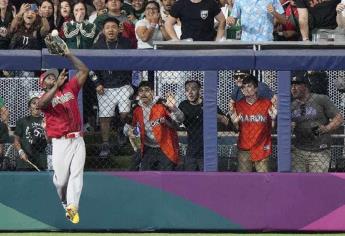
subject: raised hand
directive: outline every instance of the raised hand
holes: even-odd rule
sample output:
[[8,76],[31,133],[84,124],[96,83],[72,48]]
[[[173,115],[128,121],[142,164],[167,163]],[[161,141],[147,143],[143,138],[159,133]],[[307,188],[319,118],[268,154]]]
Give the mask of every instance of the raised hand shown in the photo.
[[340,13],[345,10],[345,4],[341,3],[340,3],[336,6],[336,10],[339,14]]
[[166,106],[171,110],[176,108],[176,102],[175,95],[173,93],[169,92],[166,95],[166,102],[163,104]]
[[272,4],[268,4],[267,7],[268,14],[269,12],[272,16],[274,14],[275,10],[275,9]]
[[22,4],[19,11],[17,15],[20,17],[23,17],[23,15],[26,11],[30,9],[30,4],[26,3],[25,3],[23,4]]
[[234,123],[232,124],[237,124],[239,122],[240,118],[240,117],[237,113],[235,106],[235,101],[231,99],[230,100],[228,106],[230,116],[231,120]]
[[226,18],[226,24],[231,26],[236,24],[236,19],[233,17],[230,16]]
[[63,69],[63,70],[59,75],[56,82],[56,86],[59,88],[63,85],[66,80],[68,79],[66,69]]

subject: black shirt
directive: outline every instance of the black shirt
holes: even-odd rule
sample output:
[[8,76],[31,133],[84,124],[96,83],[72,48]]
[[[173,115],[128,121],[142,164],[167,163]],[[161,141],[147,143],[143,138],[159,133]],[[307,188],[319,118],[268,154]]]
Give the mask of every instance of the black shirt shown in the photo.
[[38,155],[40,154],[38,153],[45,153],[45,149],[47,145],[44,128],[43,129],[42,124],[43,118],[41,117],[25,116],[27,117],[20,118],[16,123],[15,135],[19,136],[20,138],[21,146],[25,153],[31,157]]
[[[0,121],[0,144],[5,143],[9,141],[9,135],[7,125]],[[0,155],[1,157],[1,152]]]
[[336,6],[342,1],[340,0],[323,0],[319,1],[305,0],[295,0],[297,8],[306,8],[308,9],[309,17],[309,25],[310,29],[320,28],[321,29],[334,29],[337,27],[336,18],[337,13],[336,12]]
[[187,138],[188,145],[187,150],[187,156],[189,155],[198,156],[199,158],[203,158],[203,103],[195,105],[190,104],[188,100],[184,100],[179,104],[179,108],[184,114],[185,118],[183,124],[185,125],[188,137]]
[[[197,158],[203,158],[203,141],[204,143],[203,136],[203,103],[195,105],[191,104],[188,100],[184,100],[179,104],[179,108],[184,114],[184,118],[185,118],[183,123],[186,128],[187,134],[188,135],[187,140],[188,144],[187,151],[187,156]],[[224,115],[220,108],[217,105],[217,113],[223,115]]]
[[170,14],[172,17],[180,19],[182,24],[181,28],[182,32],[181,39],[191,38],[195,41],[214,41],[216,34],[214,27],[214,17],[218,15],[221,11],[215,0],[203,0],[198,3],[194,3],[189,0],[178,0],[172,7]]
[[[102,84],[105,88],[117,88],[122,87],[122,86],[131,84],[132,76],[132,72],[130,71],[112,71],[108,70],[106,71],[102,71],[97,73],[99,80],[98,84],[95,85]],[[117,41],[111,42],[106,42],[105,37],[103,36],[98,38],[100,39],[93,45],[93,49],[131,49],[131,45],[130,41],[125,38],[121,37],[119,37]]]

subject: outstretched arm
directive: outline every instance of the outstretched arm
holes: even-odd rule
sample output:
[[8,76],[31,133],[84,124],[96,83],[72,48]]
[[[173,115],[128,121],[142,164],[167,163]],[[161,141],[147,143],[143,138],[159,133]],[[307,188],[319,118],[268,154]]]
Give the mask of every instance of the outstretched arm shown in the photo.
[[82,87],[85,83],[88,77],[89,71],[88,67],[79,59],[74,55],[68,51],[68,52],[65,53],[65,57],[66,57],[72,62],[74,66],[77,71],[77,74],[76,74],[79,86]]

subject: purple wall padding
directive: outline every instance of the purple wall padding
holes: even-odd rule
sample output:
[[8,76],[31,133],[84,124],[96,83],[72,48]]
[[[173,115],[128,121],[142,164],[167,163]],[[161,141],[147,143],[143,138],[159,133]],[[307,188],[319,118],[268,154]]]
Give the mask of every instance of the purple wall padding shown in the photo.
[[345,174],[312,174],[270,173],[266,174],[252,173],[245,174],[235,173],[214,173],[168,172],[149,172],[135,173],[113,172],[112,175],[120,176],[147,185],[151,186],[181,197],[196,204],[211,210],[248,230],[300,230],[323,231],[345,231]]

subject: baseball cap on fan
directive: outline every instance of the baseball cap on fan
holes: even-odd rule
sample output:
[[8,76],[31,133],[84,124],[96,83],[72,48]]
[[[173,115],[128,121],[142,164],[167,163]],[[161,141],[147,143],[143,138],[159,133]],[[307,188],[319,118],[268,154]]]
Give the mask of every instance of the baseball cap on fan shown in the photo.
[[294,71],[292,74],[291,84],[304,84],[308,85],[310,84],[309,80],[308,75],[305,71]]
[[39,84],[40,88],[43,88],[43,83],[47,76],[52,74],[53,75],[57,78],[59,75],[59,73],[57,69],[49,69],[47,70],[43,73],[40,75],[39,80]]

